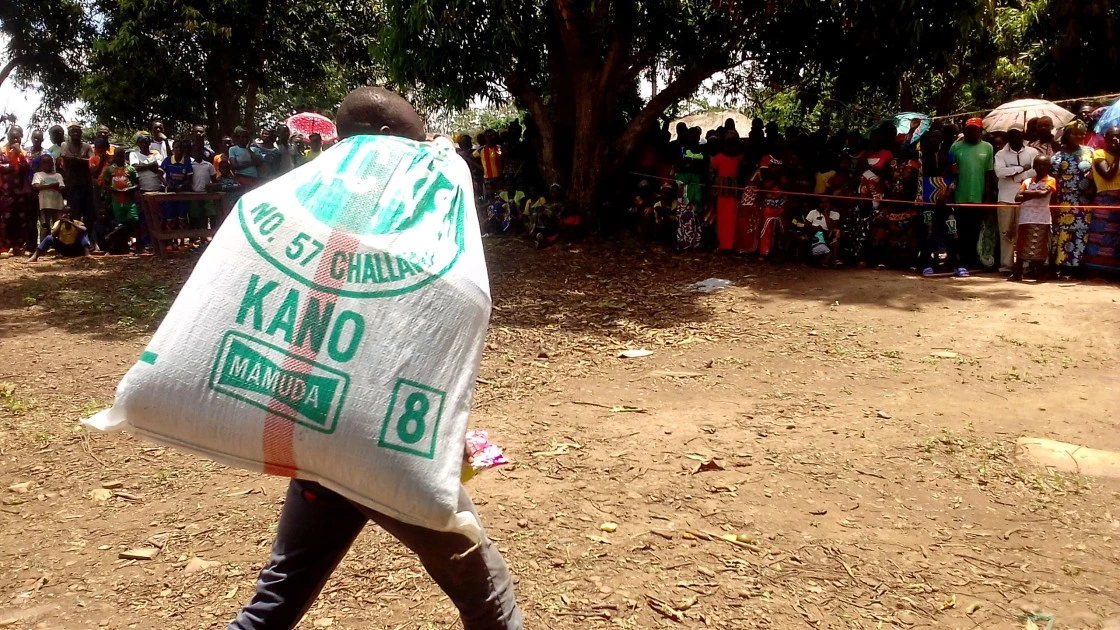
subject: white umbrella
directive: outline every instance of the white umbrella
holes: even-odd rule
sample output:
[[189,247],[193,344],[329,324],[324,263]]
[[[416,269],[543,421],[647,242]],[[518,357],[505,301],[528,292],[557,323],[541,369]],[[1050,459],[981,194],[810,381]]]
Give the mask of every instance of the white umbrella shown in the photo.
[[1056,130],[1074,119],[1075,115],[1071,112],[1050,101],[1038,99],[1021,99],[1004,104],[995,109],[984,118],[984,130],[988,132],[1002,131],[1006,133],[1013,124],[1019,124],[1025,128],[1027,122],[1033,118],[1050,117]]

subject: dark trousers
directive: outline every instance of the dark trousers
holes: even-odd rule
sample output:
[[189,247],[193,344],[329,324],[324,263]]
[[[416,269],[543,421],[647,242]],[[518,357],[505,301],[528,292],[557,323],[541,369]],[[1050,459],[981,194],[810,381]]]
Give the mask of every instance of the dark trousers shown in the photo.
[[75,243],[67,245],[53,235],[48,234],[41,242],[36,249],[40,255],[46,253],[52,246],[61,255],[67,257],[75,257],[84,255],[90,247],[90,241],[88,237],[84,235]]
[[955,213],[959,228],[959,254],[961,261],[960,266],[973,268],[982,266],[979,259],[978,244],[983,224],[985,210],[981,210],[974,208],[956,208]]
[[[460,534],[435,531],[404,523],[355,503],[316,483],[292,479],[288,489],[269,563],[261,571],[253,599],[226,630],[290,630],[300,621],[367,522],[372,520],[416,554],[427,571],[459,610],[464,630],[523,630],[522,616],[516,602],[512,578],[497,548],[483,535],[481,546],[456,560],[451,556],[467,551],[473,543]],[[460,496],[459,510],[474,512],[473,504],[463,489]]]
[[933,207],[925,206],[922,211],[923,225],[918,227],[920,245],[918,265],[919,269],[936,267],[936,255],[934,250],[938,243],[944,244],[947,256],[946,262],[950,269],[955,269],[961,266],[960,247],[960,236],[955,212],[950,208],[942,206]]

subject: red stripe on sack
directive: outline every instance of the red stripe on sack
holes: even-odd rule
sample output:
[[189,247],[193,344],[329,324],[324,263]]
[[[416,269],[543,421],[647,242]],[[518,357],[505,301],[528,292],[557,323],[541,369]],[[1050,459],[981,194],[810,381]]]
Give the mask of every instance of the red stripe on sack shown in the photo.
[[[295,459],[293,438],[295,423],[276,413],[289,410],[289,406],[273,397],[269,404],[270,411],[266,417],[262,436],[263,446],[264,473],[296,478],[299,472]],[[319,261],[314,277],[314,285],[339,289],[345,284],[345,279],[335,279],[330,274],[332,254],[340,250],[350,255],[358,251],[359,241],[354,235],[333,231],[330,236]],[[283,370],[304,374],[310,374],[310,364],[288,356],[282,365]],[[309,347],[311,340],[307,339],[305,345],[290,345],[288,349],[290,354],[312,361],[319,355]],[[321,310],[338,302],[339,296],[313,289],[308,295],[319,300]],[[295,330],[299,330],[307,314],[308,298],[298,316]]]

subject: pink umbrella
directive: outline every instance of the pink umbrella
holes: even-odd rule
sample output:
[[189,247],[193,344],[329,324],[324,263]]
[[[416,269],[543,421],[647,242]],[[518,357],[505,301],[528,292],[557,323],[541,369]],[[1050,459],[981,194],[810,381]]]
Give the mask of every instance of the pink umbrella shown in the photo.
[[285,122],[293,135],[300,134],[306,138],[313,133],[319,133],[324,143],[330,143],[337,139],[337,131],[334,122],[322,115],[312,112],[302,112],[289,117]]

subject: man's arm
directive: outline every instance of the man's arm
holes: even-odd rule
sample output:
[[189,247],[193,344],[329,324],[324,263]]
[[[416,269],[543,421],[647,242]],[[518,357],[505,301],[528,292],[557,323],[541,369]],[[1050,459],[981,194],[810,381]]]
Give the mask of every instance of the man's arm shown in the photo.
[[1009,178],[1014,176],[1023,172],[1023,168],[1017,164],[1010,164],[1007,159],[1007,155],[1003,151],[996,153],[994,160],[995,164],[994,168],[996,176],[1000,178]]

